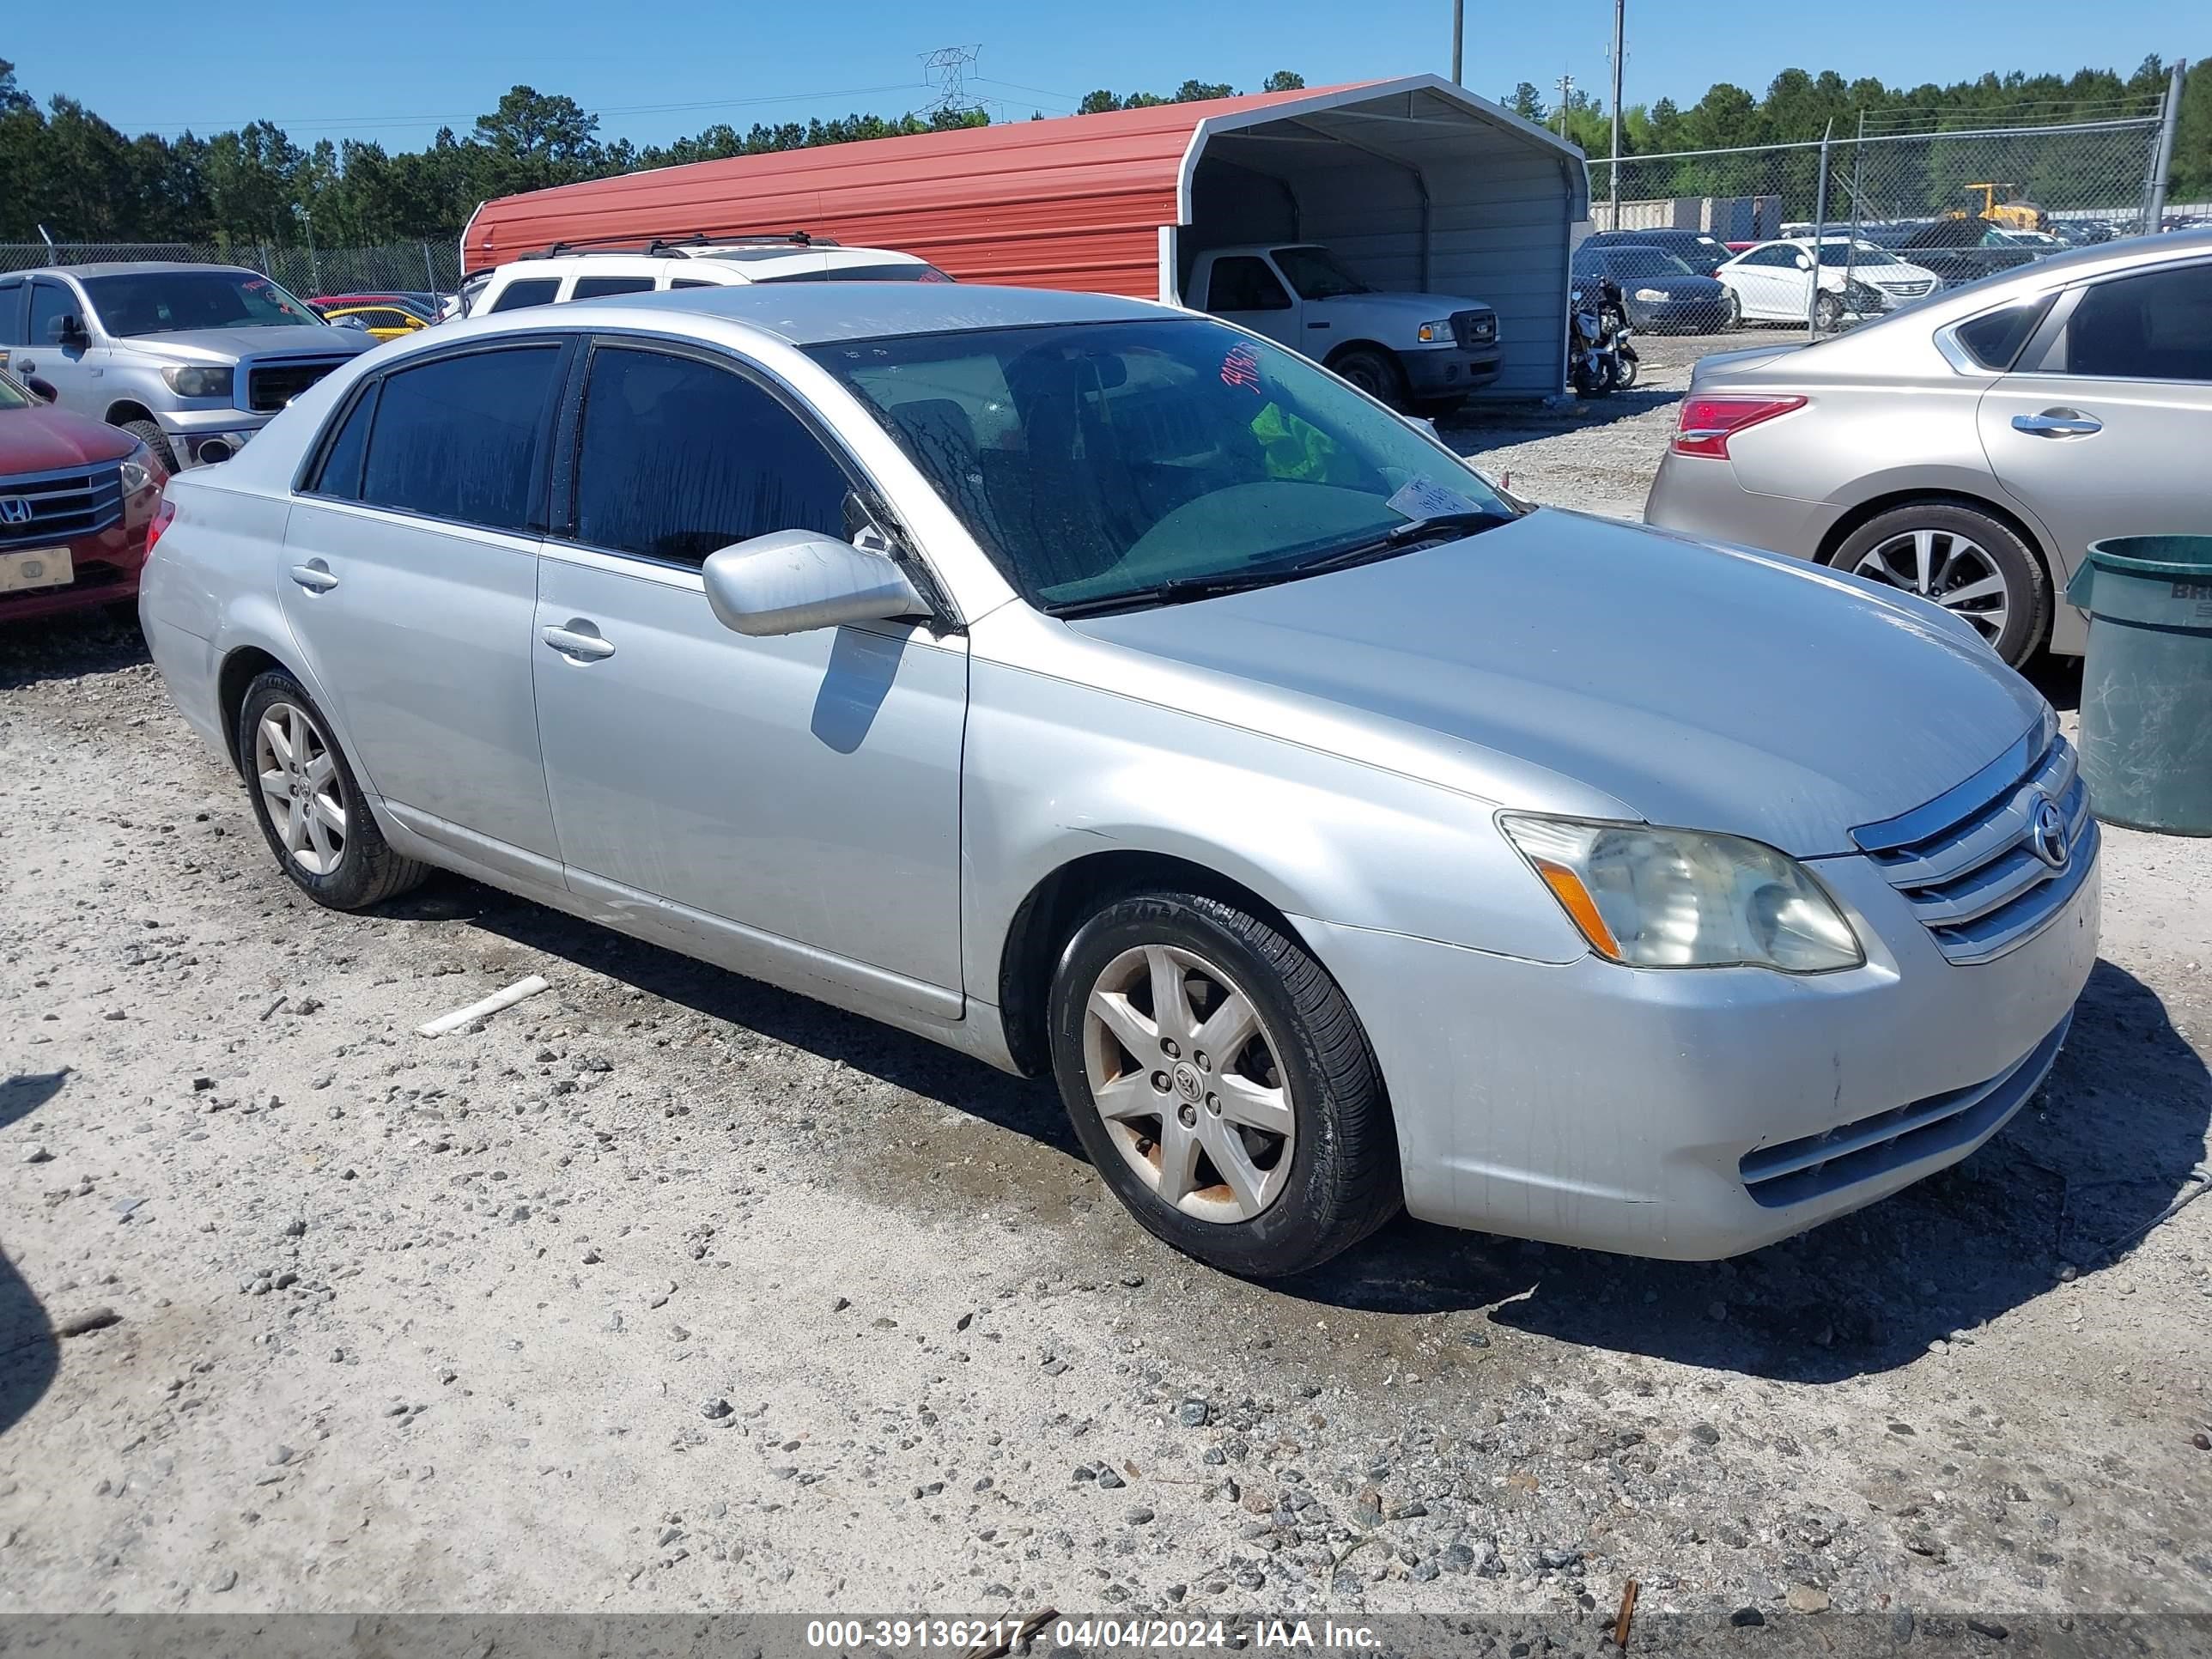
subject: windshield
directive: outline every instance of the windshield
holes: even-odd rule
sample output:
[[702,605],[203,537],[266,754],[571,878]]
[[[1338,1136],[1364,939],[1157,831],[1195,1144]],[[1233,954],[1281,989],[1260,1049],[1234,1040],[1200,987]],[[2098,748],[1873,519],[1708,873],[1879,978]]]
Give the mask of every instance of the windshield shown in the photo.
[[1893,265],[1905,263],[1874,243],[1862,240],[1854,244],[1835,241],[1822,242],[1820,248],[1820,261],[1824,267],[1842,267],[1847,265],[1860,267]]
[[1634,276],[1652,276],[1695,275],[1687,264],[1673,254],[1654,247],[1621,246],[1606,250],[1605,258],[1613,274]]
[[1445,510],[1516,513],[1450,452],[1300,356],[1206,319],[1169,319],[927,335],[814,346],[809,354],[857,395],[936,488],[1013,586],[1042,608],[1146,601],[1164,584],[1286,572]]
[[264,276],[244,270],[173,269],[88,278],[82,283],[98,316],[110,336],[135,337],[190,330],[242,328],[278,325],[322,325],[322,319],[306,304]]
[[1303,299],[1319,300],[1373,292],[1370,287],[1346,270],[1326,248],[1314,246],[1277,247],[1272,253],[1276,265]]
[[18,410],[33,406],[35,401],[13,378],[3,373],[0,373],[0,410]]

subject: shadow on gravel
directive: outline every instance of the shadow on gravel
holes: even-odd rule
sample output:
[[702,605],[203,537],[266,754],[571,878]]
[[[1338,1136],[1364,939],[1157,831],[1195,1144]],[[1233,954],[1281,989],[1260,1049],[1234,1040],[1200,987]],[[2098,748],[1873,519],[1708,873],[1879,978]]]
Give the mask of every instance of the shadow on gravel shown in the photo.
[[1079,1161],[1087,1161],[1054,1090],[1048,1083],[1024,1081],[923,1039],[456,877],[444,875],[418,891],[384,907],[380,914],[416,920],[465,921],[521,945],[553,955],[706,1016],[868,1073],[883,1081],[1017,1133]]
[[[45,1310],[5,1253],[0,1251],[0,1434],[3,1434],[27,1413],[50,1386],[58,1369],[58,1344]],[[65,1072],[11,1076],[0,1087],[0,1127],[18,1121],[58,1094],[69,1074]]]
[[2191,1184],[2212,1115],[2212,1073],[2174,1030],[2156,994],[2110,962],[2100,962],[2084,994],[2069,1040],[2045,1088],[1998,1137],[1967,1161],[1857,1213],[1749,1255],[1716,1264],[1652,1261],[1470,1235],[1401,1219],[1362,1249],[1280,1290],[1330,1306],[1419,1314],[1490,1308],[1492,1322],[1583,1345],[1781,1380],[1826,1383],[1893,1368],[2049,1291],[2064,1264],[2088,1275],[2125,1253]]
[[96,609],[0,625],[0,690],[15,689],[46,680],[116,670],[148,661],[148,650],[135,618]]
[[1682,395],[1680,389],[1636,387],[1608,397],[1555,404],[1475,405],[1437,421],[1438,432],[1448,446],[1462,453],[1498,443],[1500,431],[1547,434],[1600,428],[1620,421],[1632,419],[1678,401]]

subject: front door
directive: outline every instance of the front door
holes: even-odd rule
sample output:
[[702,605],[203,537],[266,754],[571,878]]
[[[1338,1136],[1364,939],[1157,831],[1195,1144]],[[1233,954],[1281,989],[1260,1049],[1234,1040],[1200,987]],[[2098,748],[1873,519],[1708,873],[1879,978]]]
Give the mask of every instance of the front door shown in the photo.
[[793,410],[724,356],[609,338],[592,349],[578,417],[572,509],[556,503],[556,532],[544,552],[532,645],[537,702],[552,805],[571,889],[616,913],[657,898],[680,907],[674,924],[728,946],[724,953],[799,962],[942,1018],[959,1012],[959,782],[967,684],[965,640],[904,623],[868,623],[764,639],[739,635],[716,621],[704,596],[701,566],[713,550],[759,535],[794,527],[848,537],[856,478]]
[[2092,541],[2114,536],[2202,532],[2205,519],[2201,475],[2205,457],[2212,454],[2212,258],[2113,277],[2062,295],[2042,337],[2029,344],[2021,369],[2003,376],[1983,396],[1978,417],[1983,445],[1998,479],[2051,531],[2066,569],[2055,574],[2062,585]]
[[1319,357],[1326,355],[1326,348],[1313,351],[1303,337],[1300,306],[1268,261],[1254,254],[1218,257],[1212,267],[1204,308],[1213,314],[1270,338],[1285,347]]
[[328,699],[358,771],[408,826],[480,860],[558,884],[557,849],[546,793],[532,688],[532,626],[547,455],[567,347],[550,341],[500,339],[483,348],[420,360],[369,382],[356,399],[290,513],[278,586],[285,615]]
[[92,344],[82,331],[65,343],[59,331],[64,318],[76,318],[82,330],[90,330],[91,319],[76,293],[62,283],[48,278],[34,278],[31,283],[28,324],[24,344],[11,350],[11,366],[18,379],[33,375],[54,386],[58,406],[98,419],[105,416],[104,377],[99,373],[106,349]]

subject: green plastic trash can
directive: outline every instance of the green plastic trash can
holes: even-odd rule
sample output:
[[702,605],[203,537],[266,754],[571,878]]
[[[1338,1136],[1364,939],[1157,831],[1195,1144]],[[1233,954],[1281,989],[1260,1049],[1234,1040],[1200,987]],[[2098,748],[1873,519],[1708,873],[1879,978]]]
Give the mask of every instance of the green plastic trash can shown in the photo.
[[2093,544],[2069,585],[2066,597],[2092,617],[2079,713],[2081,761],[2095,816],[2114,824],[2176,834],[2212,836],[2212,534],[2118,537]]

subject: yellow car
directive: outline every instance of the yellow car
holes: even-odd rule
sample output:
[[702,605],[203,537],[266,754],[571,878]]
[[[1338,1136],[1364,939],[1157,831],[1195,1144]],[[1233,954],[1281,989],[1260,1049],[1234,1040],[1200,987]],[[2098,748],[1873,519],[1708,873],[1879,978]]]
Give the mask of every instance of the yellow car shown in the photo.
[[380,341],[400,338],[427,325],[423,319],[400,307],[387,305],[365,304],[330,307],[321,312],[325,319],[334,324],[343,324],[347,318],[356,318],[369,334]]

